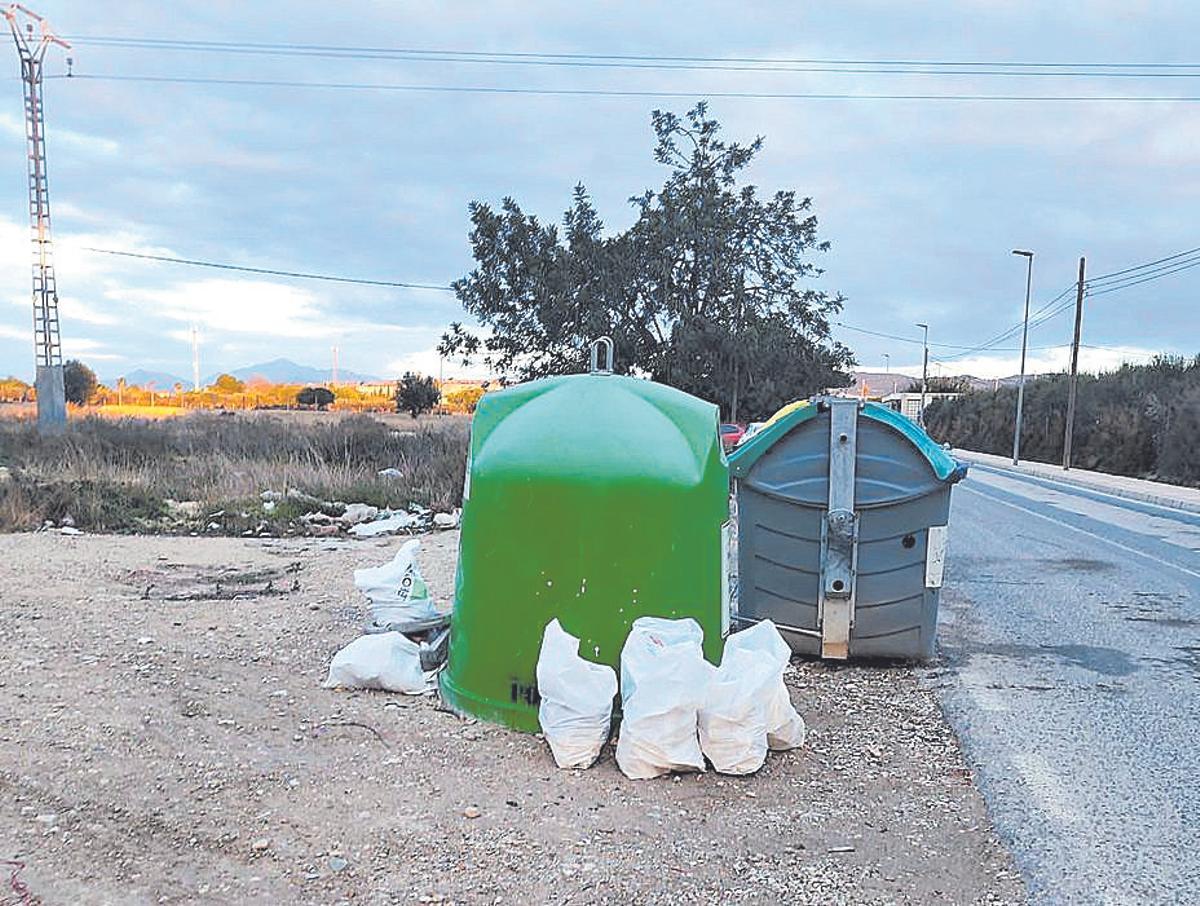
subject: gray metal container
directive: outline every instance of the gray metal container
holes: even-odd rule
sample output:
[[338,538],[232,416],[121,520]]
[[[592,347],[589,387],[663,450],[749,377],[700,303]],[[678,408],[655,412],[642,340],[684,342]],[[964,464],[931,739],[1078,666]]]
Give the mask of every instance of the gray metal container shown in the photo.
[[730,455],[731,472],[737,481],[739,573],[736,621],[744,625],[771,618],[796,652],[832,658],[860,657],[926,659],[933,656],[939,593],[942,583],[951,488],[967,471],[911,420],[882,405],[825,396],[784,411]]

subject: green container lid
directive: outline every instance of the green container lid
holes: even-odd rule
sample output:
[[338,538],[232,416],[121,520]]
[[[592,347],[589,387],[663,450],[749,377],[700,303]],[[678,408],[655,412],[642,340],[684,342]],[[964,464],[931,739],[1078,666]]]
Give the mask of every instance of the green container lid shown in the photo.
[[728,614],[724,565],[729,479],[718,436],[718,408],[685,393],[650,381],[597,373],[540,380],[483,396],[474,418],[464,500],[457,583],[448,662],[439,679],[442,698],[457,711],[526,731],[537,731],[536,663],[545,624],[557,617],[566,631],[579,637],[581,656],[619,669],[620,652],[633,620],[643,616],[696,619],[705,632],[705,656],[717,663]]

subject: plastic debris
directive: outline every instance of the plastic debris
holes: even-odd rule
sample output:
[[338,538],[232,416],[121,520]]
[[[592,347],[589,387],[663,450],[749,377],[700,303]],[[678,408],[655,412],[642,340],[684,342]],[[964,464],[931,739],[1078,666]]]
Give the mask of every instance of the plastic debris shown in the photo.
[[381,536],[411,529],[419,525],[420,521],[418,517],[412,514],[404,512],[392,512],[381,518],[368,522],[362,522],[352,526],[349,530],[350,534],[360,538]]
[[371,604],[371,612],[374,623],[380,626],[398,625],[401,629],[411,622],[441,619],[444,615],[438,610],[419,569],[417,559],[420,549],[420,540],[412,539],[404,544],[391,561],[378,567],[358,569],[354,573],[354,585],[367,596]]
[[432,689],[432,677],[421,668],[419,645],[397,631],[370,635],[365,635],[348,644],[334,655],[324,687],[373,689],[410,694],[420,694]]
[[450,513],[437,513],[433,518],[433,527],[440,529],[451,529],[458,528],[461,520],[461,509],[456,509]]
[[346,525],[351,526],[376,519],[379,512],[378,507],[363,503],[352,503],[345,506],[343,513],[337,520]]
[[536,670],[539,697],[539,723],[559,768],[586,768],[593,764],[610,736],[613,704],[618,685],[616,673],[611,667],[590,662],[579,656],[579,639],[564,630],[556,618],[545,627]]
[[630,779],[649,779],[675,771],[704,771],[704,761],[697,735],[697,713],[704,700],[706,687],[714,668],[704,660],[702,650],[703,630],[693,619],[671,620],[644,616],[634,622],[621,654],[621,688],[623,715],[616,755],[618,766]]

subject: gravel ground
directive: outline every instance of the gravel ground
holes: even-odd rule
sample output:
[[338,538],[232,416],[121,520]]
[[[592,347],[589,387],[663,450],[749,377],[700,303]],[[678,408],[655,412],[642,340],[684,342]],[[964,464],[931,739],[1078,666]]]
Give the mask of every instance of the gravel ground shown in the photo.
[[[558,771],[541,739],[458,718],[439,709],[435,698],[327,691],[320,687],[332,652],[355,636],[365,614],[351,584],[351,569],[388,560],[401,539],[367,543],[216,538],[44,535],[0,536],[0,642],[7,653],[0,674],[0,857],[25,863],[19,876],[44,903],[929,903],[1023,903],[1024,887],[991,827],[969,772],[920,670],[794,662],[787,675],[794,702],[810,726],[809,742],[800,750],[770,756],[762,773],[745,779],[706,774],[632,783],[618,772],[610,751],[589,771]],[[451,532],[425,538],[422,567],[435,594],[451,594],[457,536]],[[7,870],[0,874],[0,903],[12,897]]]

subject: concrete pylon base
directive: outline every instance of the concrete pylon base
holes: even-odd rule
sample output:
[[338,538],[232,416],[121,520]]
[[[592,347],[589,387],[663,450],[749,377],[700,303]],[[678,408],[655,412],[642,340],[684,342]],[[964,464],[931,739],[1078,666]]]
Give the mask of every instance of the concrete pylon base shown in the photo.
[[54,365],[37,367],[35,384],[37,401],[38,426],[41,431],[60,431],[66,428],[66,407],[63,365]]

